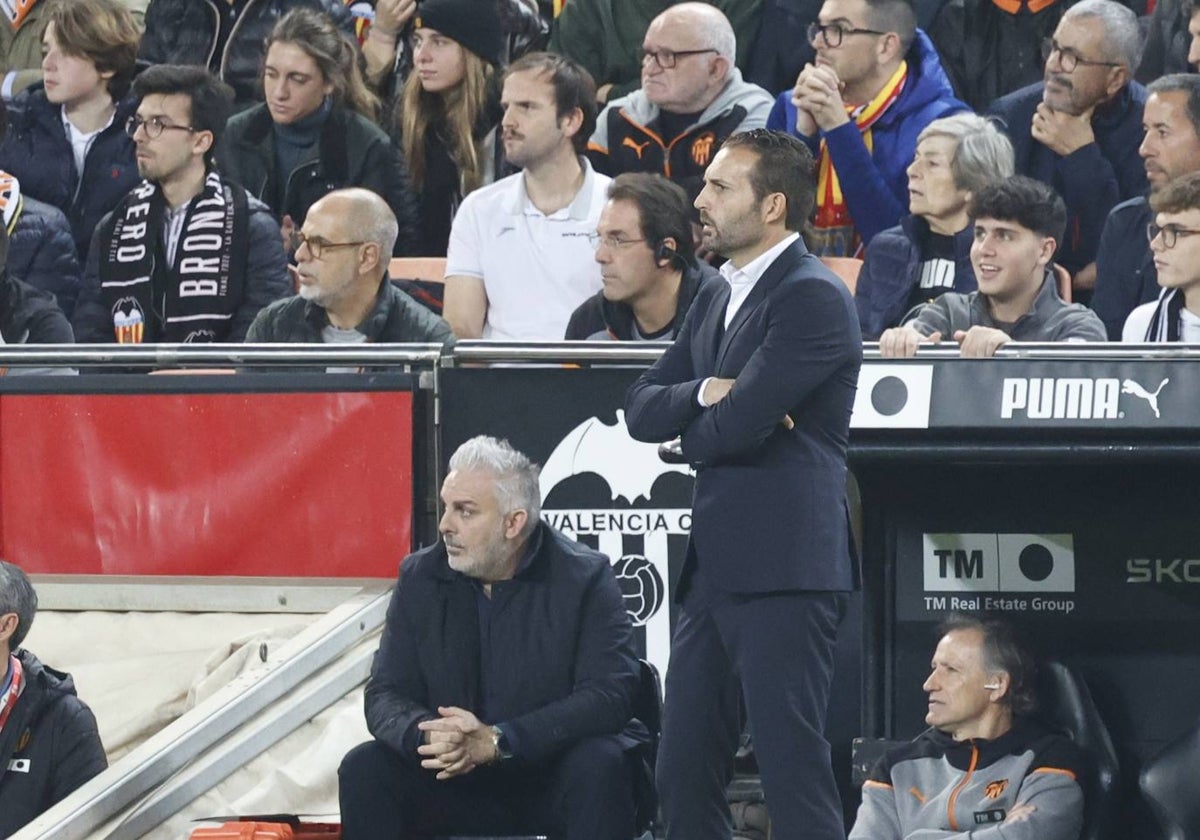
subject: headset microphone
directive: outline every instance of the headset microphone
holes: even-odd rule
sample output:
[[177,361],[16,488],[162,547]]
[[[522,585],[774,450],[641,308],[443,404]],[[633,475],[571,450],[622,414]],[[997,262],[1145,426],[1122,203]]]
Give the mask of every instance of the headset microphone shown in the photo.
[[1001,688],[1001,685],[997,683],[983,684],[983,688],[987,690],[996,690]]

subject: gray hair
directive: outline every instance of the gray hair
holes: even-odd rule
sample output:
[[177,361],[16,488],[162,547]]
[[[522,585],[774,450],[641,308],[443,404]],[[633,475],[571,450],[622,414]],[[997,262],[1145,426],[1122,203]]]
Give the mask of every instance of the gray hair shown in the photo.
[[14,651],[21,645],[31,626],[37,611],[38,601],[36,593],[29,579],[21,568],[0,559],[0,615],[14,613],[18,616],[17,628],[9,642],[10,650]]
[[393,252],[399,233],[399,226],[393,211],[380,195],[370,190],[358,187],[351,187],[331,191],[324,198],[332,196],[344,198],[351,203],[351,209],[344,221],[348,227],[365,241],[377,244],[381,250],[381,261],[385,269]]
[[540,520],[541,500],[539,480],[540,468],[526,456],[511,446],[507,440],[500,440],[490,436],[480,435],[468,440],[458,447],[449,460],[449,468],[453,471],[477,471],[489,473],[494,477],[494,492],[502,514],[508,514],[520,509],[526,511],[527,521],[521,536],[528,536]]
[[1197,136],[1200,137],[1200,75],[1189,73],[1177,73],[1163,76],[1150,83],[1147,87],[1149,95],[1176,92],[1186,94],[1187,114]]
[[991,180],[1013,177],[1015,169],[1013,148],[1009,139],[997,126],[993,120],[968,112],[964,112],[932,121],[918,136],[918,144],[929,137],[942,136],[954,140],[957,144],[951,160],[951,171],[957,188],[974,193]]
[[731,70],[735,66],[737,46],[736,36],[728,19],[720,9],[707,3],[699,2],[685,2],[669,7],[664,14],[668,12],[674,15],[685,14],[702,39],[702,43],[708,45],[729,62]]
[[1063,19],[1078,17],[1098,18],[1105,28],[1104,47],[1104,54],[1122,62],[1131,73],[1137,68],[1140,62],[1143,49],[1143,40],[1135,13],[1127,7],[1113,0],[1082,0],[1064,12]]

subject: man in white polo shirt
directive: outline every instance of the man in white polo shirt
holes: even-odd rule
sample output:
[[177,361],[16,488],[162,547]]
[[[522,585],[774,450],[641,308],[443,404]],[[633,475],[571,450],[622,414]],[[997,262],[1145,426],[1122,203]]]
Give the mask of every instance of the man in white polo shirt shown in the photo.
[[453,222],[447,258],[444,315],[457,337],[517,340],[560,340],[575,307],[602,288],[600,268],[594,259],[589,237],[595,232],[610,179],[593,171],[582,153],[596,123],[595,86],[589,74],[571,59],[546,53],[532,53],[511,64],[505,76],[502,97],[504,116],[501,125],[506,158],[524,171],[472,192],[463,202]]

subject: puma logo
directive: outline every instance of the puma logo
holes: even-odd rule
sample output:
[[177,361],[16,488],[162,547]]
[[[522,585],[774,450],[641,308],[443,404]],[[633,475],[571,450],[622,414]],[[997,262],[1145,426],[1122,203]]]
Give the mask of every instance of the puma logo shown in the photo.
[[1165,385],[1169,383],[1169,378],[1165,378],[1160,383],[1157,389],[1153,393],[1149,392],[1138,383],[1131,379],[1126,379],[1122,382],[1121,393],[1135,396],[1148,402],[1155,415],[1156,419],[1160,418],[1160,413],[1158,405],[1158,396]]
[[646,147],[650,145],[651,141],[647,141],[640,144],[636,143],[631,137],[625,137],[622,142],[622,146],[632,148],[636,153],[639,161],[642,159],[643,151]]

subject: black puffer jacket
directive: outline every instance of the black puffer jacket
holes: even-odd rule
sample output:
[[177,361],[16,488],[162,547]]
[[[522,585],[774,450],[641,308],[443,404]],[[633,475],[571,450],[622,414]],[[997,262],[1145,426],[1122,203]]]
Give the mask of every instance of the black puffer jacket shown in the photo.
[[382,130],[357,113],[341,106],[334,106],[323,126],[316,157],[304,162],[292,171],[285,186],[278,184],[273,123],[266,105],[257,105],[231,118],[217,153],[218,167],[223,176],[241,185],[269,206],[278,219],[290,214],[297,229],[301,227],[311,205],[331,191],[346,187],[362,187],[377,193],[385,199],[397,218],[400,230],[393,256],[415,255],[417,231],[415,201],[409,187],[404,164],[399,153]]
[[69,220],[79,264],[85,262],[92,235],[98,223],[140,180],[136,165],[134,141],[125,133],[125,122],[136,111],[137,101],[131,97],[118,103],[112,123],[95,138],[86,156],[82,178],[77,175],[72,146],[63,127],[60,106],[49,102],[40,84],[22,93],[8,108],[9,130],[0,149],[0,168],[19,179],[22,193],[63,210]]
[[[8,768],[0,777],[0,838],[7,837],[105,769],[107,761],[92,711],[77,697],[71,676],[46,667],[31,653],[23,650],[18,653],[27,684],[0,735],[0,768]],[[7,666],[0,664],[0,680]]]
[[221,14],[228,14],[231,6],[223,0],[152,0],[146,12],[144,35],[139,50],[139,58],[153,64],[185,64],[206,66],[234,88],[237,105],[242,106],[262,99],[259,72],[264,53],[263,46],[277,20],[294,8],[313,8],[327,12],[339,27],[348,33],[353,33],[353,16],[341,0],[249,0],[234,24],[229,39],[220,55],[216,54]]
[[0,273],[0,336],[5,344],[67,344],[74,343],[73,331],[69,322],[50,293],[34,287],[5,271]]
[[68,220],[58,208],[29,197],[22,197],[22,210],[10,237],[7,267],[9,272],[37,288],[51,293],[68,319],[71,315],[81,286],[81,269]]

